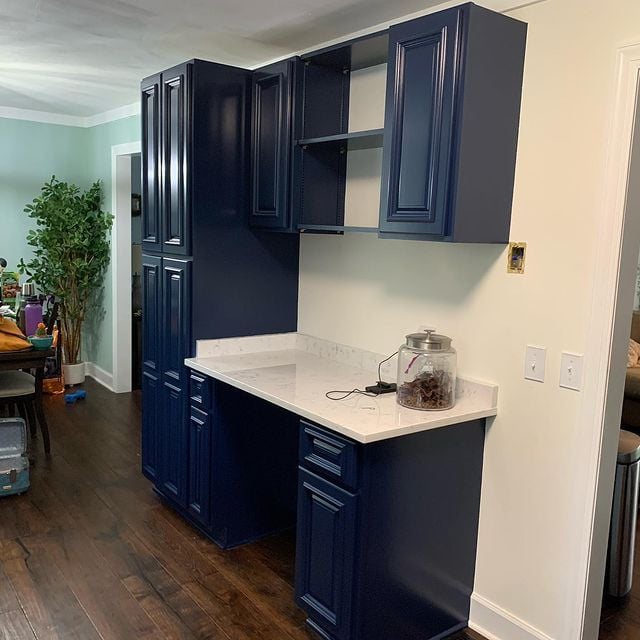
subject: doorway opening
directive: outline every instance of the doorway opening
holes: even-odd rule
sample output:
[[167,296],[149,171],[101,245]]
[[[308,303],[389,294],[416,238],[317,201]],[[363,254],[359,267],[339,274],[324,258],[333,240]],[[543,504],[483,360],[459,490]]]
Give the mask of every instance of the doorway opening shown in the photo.
[[133,277],[138,248],[134,250],[133,243],[137,238],[140,216],[131,213],[137,204],[132,194],[140,195],[140,170],[139,159],[141,151],[140,142],[117,145],[112,146],[112,210],[114,217],[112,235],[111,256],[112,278],[113,346],[112,350],[113,364],[113,390],[117,393],[129,392],[133,389],[134,337],[134,282]]
[[[597,232],[598,243],[594,271],[594,285],[591,316],[587,338],[588,346],[586,364],[592,373],[585,379],[579,419],[586,436],[576,449],[577,458],[586,465],[589,481],[585,488],[585,504],[593,506],[583,516],[584,526],[580,528],[580,515],[575,515],[577,544],[576,548],[580,556],[578,564],[585,579],[585,588],[578,596],[581,600],[576,631],[570,636],[588,640],[612,640],[640,636],[640,620],[636,614],[631,627],[622,617],[626,612],[631,620],[635,600],[628,600],[628,610],[622,601],[612,608],[608,596],[603,601],[609,533],[614,491],[614,478],[621,426],[627,357],[638,270],[638,256],[640,248],[640,113],[638,107],[640,63],[640,44],[622,48],[618,52],[617,86],[609,134],[605,190]],[[640,575],[633,589],[640,605]]]

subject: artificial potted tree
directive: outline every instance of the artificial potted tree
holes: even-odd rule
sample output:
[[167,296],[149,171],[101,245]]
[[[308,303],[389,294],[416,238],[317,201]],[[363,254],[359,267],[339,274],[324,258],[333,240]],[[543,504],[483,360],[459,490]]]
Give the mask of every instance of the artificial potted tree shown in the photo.
[[101,184],[98,180],[87,191],[81,191],[77,185],[59,181],[54,176],[41,188],[41,194],[25,207],[25,213],[35,221],[35,227],[27,234],[27,244],[33,248],[33,257],[27,262],[20,260],[20,269],[32,278],[42,292],[54,295],[59,302],[63,336],[63,373],[66,384],[78,384],[84,381],[85,366],[81,359],[82,329],[87,312],[94,304],[103,282],[104,274],[109,262],[109,233],[112,223],[112,216],[101,209],[102,193]]

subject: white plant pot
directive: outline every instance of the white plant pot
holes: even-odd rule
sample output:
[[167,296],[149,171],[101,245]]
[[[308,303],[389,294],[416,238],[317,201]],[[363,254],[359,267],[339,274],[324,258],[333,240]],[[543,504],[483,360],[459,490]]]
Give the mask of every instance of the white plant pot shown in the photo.
[[63,364],[63,376],[65,385],[75,385],[84,383],[85,379],[85,362],[75,364]]

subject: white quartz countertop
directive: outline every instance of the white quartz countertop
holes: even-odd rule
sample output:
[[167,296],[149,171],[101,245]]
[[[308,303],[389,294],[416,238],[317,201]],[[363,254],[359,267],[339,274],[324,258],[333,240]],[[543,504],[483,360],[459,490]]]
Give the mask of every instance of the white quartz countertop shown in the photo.
[[[197,357],[184,360],[187,367],[277,405],[361,443],[367,443],[497,415],[497,386],[458,378],[457,402],[452,409],[441,411],[423,411],[408,409],[397,404],[395,393],[374,397],[355,394],[344,400],[335,401],[326,398],[327,391],[363,389],[377,380],[377,364],[384,356],[300,334],[278,334],[274,336],[257,336],[198,342]],[[383,379],[394,382],[396,357],[383,370]]]

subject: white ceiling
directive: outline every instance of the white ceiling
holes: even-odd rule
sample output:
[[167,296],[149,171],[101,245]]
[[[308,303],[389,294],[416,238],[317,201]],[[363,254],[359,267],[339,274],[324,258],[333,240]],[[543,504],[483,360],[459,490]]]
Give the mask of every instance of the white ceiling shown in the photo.
[[[266,0],[0,0],[0,107],[41,111],[84,117],[136,102],[140,78],[194,57],[249,67],[344,36],[356,31],[440,4],[440,0]],[[505,8],[509,0],[490,0],[482,4]]]

